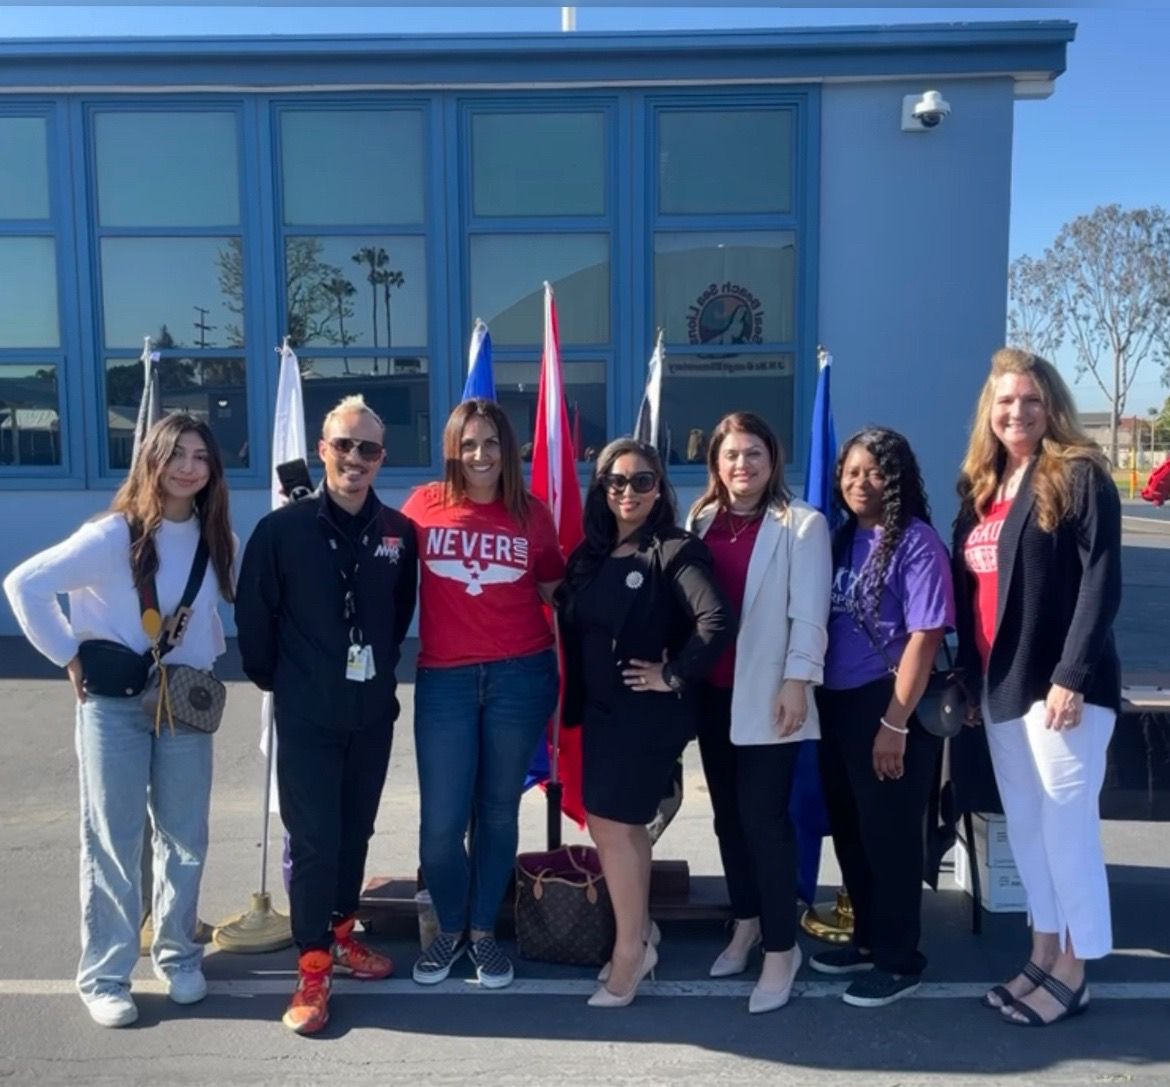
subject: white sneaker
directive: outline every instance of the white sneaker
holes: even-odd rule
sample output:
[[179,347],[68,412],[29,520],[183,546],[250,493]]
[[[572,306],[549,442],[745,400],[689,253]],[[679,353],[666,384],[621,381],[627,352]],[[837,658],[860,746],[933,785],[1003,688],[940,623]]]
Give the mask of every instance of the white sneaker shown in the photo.
[[128,990],[103,990],[92,994],[83,995],[82,998],[93,1021],[102,1027],[117,1028],[128,1026],[138,1019],[138,1009]]
[[156,976],[167,983],[169,1000],[180,1005],[191,1005],[202,1001],[207,995],[207,982],[201,969],[197,967],[189,969],[178,969],[167,973],[158,968],[154,971]]

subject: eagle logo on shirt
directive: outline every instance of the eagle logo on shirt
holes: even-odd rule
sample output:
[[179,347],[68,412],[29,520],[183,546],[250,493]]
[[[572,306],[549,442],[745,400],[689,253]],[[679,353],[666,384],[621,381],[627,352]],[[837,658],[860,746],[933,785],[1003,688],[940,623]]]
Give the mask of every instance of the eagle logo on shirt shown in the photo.
[[520,579],[526,573],[524,568],[510,567],[473,560],[442,559],[426,561],[426,566],[438,576],[462,582],[466,585],[466,593],[471,596],[480,596],[484,591],[483,585],[512,583]]

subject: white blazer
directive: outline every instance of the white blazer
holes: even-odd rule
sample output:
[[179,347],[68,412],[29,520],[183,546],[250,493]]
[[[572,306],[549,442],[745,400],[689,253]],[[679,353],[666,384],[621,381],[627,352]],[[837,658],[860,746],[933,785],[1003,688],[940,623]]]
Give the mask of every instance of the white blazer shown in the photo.
[[[818,686],[822,681],[827,639],[832,564],[830,536],[826,520],[816,509],[795,499],[784,508],[773,503],[763,517],[750,558],[736,644],[730,739],[739,746],[793,742],[821,737],[813,691],[808,692],[808,714],[802,727],[787,737],[780,737],[775,720],[775,702],[784,679],[801,679]],[[716,517],[713,505],[688,520],[688,527],[702,538]]]

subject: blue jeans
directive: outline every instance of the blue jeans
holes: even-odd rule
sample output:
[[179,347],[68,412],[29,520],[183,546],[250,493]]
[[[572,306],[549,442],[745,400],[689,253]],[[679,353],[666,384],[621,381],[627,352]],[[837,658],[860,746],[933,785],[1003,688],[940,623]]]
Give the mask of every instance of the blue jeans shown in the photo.
[[153,827],[154,884],[152,905],[154,937],[151,953],[155,968],[165,974],[200,966],[203,950],[195,940],[198,892],[207,850],[213,744],[210,735],[179,729],[172,736],[165,722],[158,737],[139,699],[90,696],[77,707],[76,748],[79,765],[81,826],[80,881],[82,951],[76,981],[82,995],[127,988],[139,954],[139,929],[142,917],[141,860],[148,809]]
[[[420,860],[442,931],[453,933],[471,929],[492,932],[514,864],[518,838],[518,810],[526,772],[556,704],[559,675],[552,650],[528,656],[460,667],[418,669],[415,694],[415,743],[420,789]],[[470,859],[464,840],[474,813]]]

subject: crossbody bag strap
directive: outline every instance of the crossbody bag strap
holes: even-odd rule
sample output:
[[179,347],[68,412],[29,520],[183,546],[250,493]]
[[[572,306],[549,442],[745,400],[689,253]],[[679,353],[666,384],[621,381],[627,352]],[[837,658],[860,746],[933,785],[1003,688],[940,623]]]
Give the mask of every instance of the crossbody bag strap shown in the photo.
[[[209,561],[209,550],[205,539],[201,534],[193,559],[187,582],[179,603],[174,612],[164,621],[159,604],[156,581],[153,576],[137,589],[142,627],[153,645],[149,653],[157,662],[180,642],[194,602],[204,579]],[[132,547],[142,535],[141,526],[127,518]]]

